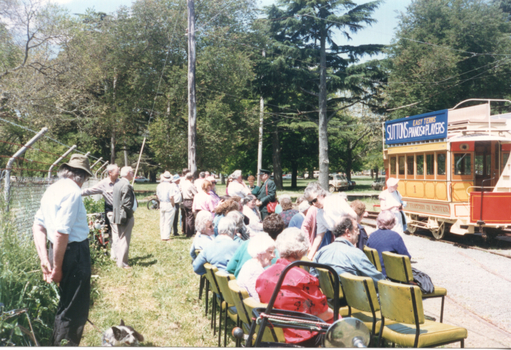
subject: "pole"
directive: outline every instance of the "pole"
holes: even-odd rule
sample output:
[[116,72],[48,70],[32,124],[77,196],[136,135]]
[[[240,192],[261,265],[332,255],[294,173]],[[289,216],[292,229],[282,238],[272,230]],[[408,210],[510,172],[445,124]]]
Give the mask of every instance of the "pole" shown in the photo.
[[[257,174],[259,174],[261,168],[262,168],[263,136],[263,132],[264,110],[264,100],[262,96],[260,98],[260,123],[259,130],[258,151],[258,157]],[[257,186],[261,185],[261,181],[259,175],[257,175]],[[262,56],[265,57],[265,50],[262,51]]]
[[128,166],[128,154],[126,144],[124,144],[124,154],[125,166]]
[[50,182],[51,178],[51,172],[54,166],[60,162],[63,159],[78,146],[74,145],[70,148],[60,157],[51,165],[48,171],[48,182]]
[[103,158],[101,156],[90,168],[92,171],[92,168],[100,162]]
[[[257,173],[258,175],[262,167],[262,163],[263,141],[263,130],[264,108],[264,100],[262,96],[260,98],[260,120],[259,131],[258,152],[258,158]],[[259,176],[257,176],[257,186],[261,186],[261,180]]]
[[142,144],[138,159],[134,175],[132,182],[132,186],[134,185],[135,179],[137,175],[138,170],[140,161],[141,159],[141,155],[142,155],[146,140],[146,137],[144,137],[143,144]]
[[194,176],[195,178],[197,172],[196,157],[196,121],[197,117],[196,104],[195,75],[196,58],[195,43],[195,23],[194,0],[187,0],[188,8],[188,167]]
[[96,179],[97,177],[97,173],[110,162],[107,161],[99,168],[98,169],[95,173],[94,175]]
[[88,157],[90,153],[90,151],[86,153],[85,156],[86,157]]
[[7,163],[4,177],[5,185],[4,192],[5,190],[6,212],[10,211],[9,210],[10,192],[10,175],[12,168],[13,162],[14,164],[15,159],[19,157],[25,153],[28,147],[29,147],[33,144],[48,131],[48,127],[44,127],[30,140],[19,150],[11,157]]

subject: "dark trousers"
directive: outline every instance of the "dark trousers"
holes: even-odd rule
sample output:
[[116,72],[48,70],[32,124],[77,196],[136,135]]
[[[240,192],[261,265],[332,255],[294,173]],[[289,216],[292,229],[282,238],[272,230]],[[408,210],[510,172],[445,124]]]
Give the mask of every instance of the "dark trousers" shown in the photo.
[[179,203],[175,203],[175,208],[176,210],[174,218],[173,227],[173,234],[177,236],[178,234],[179,236],[178,231],[179,211],[180,213],[179,209],[180,207]]
[[[60,299],[56,314],[52,339],[52,346],[59,346],[64,339],[68,346],[78,346],[80,342],[89,312],[91,282],[91,263],[89,245],[88,239],[81,242],[73,242],[68,244],[64,257],[63,264],[63,276],[59,288]],[[50,256],[53,255],[52,247],[50,247]]]
[[185,199],[184,201],[183,199],[183,204],[185,216],[184,220],[185,222],[184,230],[183,230],[186,237],[191,237],[194,235],[195,231],[195,227],[194,223],[195,219],[194,214],[192,208],[193,200],[189,199]]
[[259,207],[259,209],[261,216],[261,220],[263,220],[269,215],[267,209],[266,205]]

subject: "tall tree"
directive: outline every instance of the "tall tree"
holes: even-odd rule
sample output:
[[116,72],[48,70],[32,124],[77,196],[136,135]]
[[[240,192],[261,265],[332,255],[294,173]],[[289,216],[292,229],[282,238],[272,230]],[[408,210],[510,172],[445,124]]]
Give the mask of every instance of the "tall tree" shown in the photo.
[[502,98],[511,95],[511,87],[508,82],[511,67],[507,57],[511,47],[511,24],[508,19],[508,15],[499,8],[500,2],[490,2],[483,0],[415,0],[400,17],[397,33],[389,52],[392,65],[387,92],[389,109],[396,110],[393,117],[402,117],[452,107],[460,101],[470,98]]
[[[346,39],[351,39],[350,34],[357,32],[375,21],[371,16],[373,12],[382,1],[375,1],[362,4],[358,4],[350,0],[279,0],[277,4],[269,8],[267,12],[273,38],[279,43],[279,47],[285,55],[293,57],[294,83],[297,89],[316,98],[318,102],[318,116],[316,120],[319,127],[319,164],[320,176],[319,180],[322,186],[328,187],[329,160],[328,155],[328,123],[337,111],[361,100],[367,98],[367,94],[360,94],[360,86],[354,87],[347,74],[347,68],[362,56],[368,54],[375,54],[381,50],[381,45],[364,45],[356,46],[344,45],[339,42],[335,34],[339,34]],[[334,94],[341,89],[352,93],[339,96]],[[372,84],[366,84],[370,89]]]

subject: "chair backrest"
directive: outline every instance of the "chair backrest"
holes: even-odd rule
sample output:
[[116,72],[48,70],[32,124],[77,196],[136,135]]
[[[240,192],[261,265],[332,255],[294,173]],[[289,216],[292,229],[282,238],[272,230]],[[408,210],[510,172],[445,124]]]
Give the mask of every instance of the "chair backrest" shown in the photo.
[[235,279],[234,275],[228,273],[223,271],[216,271],[215,274],[218,284],[219,288],[224,300],[228,303],[229,306],[233,306],[235,305],[234,300],[231,293],[228,285],[229,281]]
[[402,323],[413,324],[417,326],[424,323],[424,311],[422,301],[422,293],[419,287],[411,285],[407,285],[384,280],[380,280],[378,283],[378,287],[380,299],[381,311],[383,317]]
[[408,256],[404,255],[397,254],[389,252],[382,252],[382,256],[385,267],[387,277],[391,280],[397,282],[408,283],[413,282],[413,275],[410,261]]
[[251,318],[251,314],[247,309],[243,301],[244,299],[249,298],[249,292],[244,288],[239,287],[238,282],[234,279],[228,282],[228,286],[230,290],[233,301],[237,311],[239,317],[242,322],[250,326],[252,321]]
[[372,313],[374,317],[377,310],[380,310],[380,307],[374,283],[373,279],[369,277],[356,276],[349,273],[344,273],[339,276],[343,287],[344,295],[349,306],[356,309]]
[[204,267],[206,271],[206,277],[210,284],[210,287],[212,291],[216,294],[220,295],[223,293],[221,293],[215,273],[218,271],[218,268],[208,263],[204,263]]
[[[318,276],[320,287],[324,295],[329,299],[334,299],[334,278],[331,274],[329,270],[322,268],[315,268],[318,273]],[[343,291],[341,286],[339,286],[339,299],[343,299],[344,297]]]
[[[306,261],[310,262],[311,260],[306,256],[308,255],[304,255],[301,259],[302,261]],[[310,267],[308,266],[299,266],[303,269],[308,272],[310,272]]]
[[[265,329],[263,335],[262,341],[267,342],[274,342],[285,343],[285,339],[283,329],[278,327],[272,328],[269,324]],[[243,301],[249,314],[251,319],[254,316],[252,310],[255,308],[266,308],[268,304],[261,303],[251,297],[250,297],[243,300]],[[259,326],[257,326],[255,335],[254,340],[257,335],[257,331],[259,330]]]
[[378,252],[376,249],[370,248],[366,246],[364,246],[363,250],[366,255],[368,258],[378,271],[382,272],[382,268]]

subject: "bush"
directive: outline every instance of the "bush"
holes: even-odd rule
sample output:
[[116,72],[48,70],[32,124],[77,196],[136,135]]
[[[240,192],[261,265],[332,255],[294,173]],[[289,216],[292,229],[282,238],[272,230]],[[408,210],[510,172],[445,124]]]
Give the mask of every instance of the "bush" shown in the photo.
[[[37,339],[41,345],[50,345],[55,313],[57,308],[59,298],[56,284],[47,284],[42,278],[39,259],[31,236],[21,236],[15,232],[8,214],[0,206],[0,300],[5,306],[5,310],[24,308],[28,309],[28,313]],[[28,321],[24,315],[18,318],[14,318],[8,323],[0,324],[0,338],[8,338],[8,333],[15,321],[29,329]],[[15,334],[13,340],[15,344],[22,344],[17,341]]]

